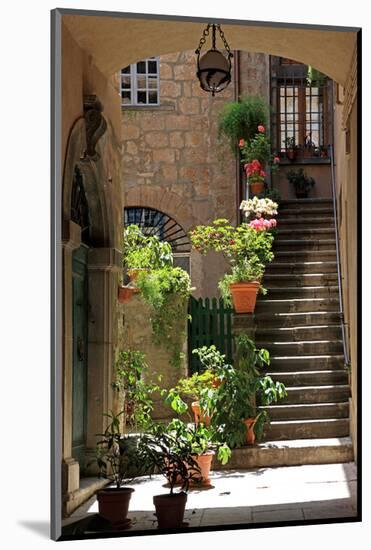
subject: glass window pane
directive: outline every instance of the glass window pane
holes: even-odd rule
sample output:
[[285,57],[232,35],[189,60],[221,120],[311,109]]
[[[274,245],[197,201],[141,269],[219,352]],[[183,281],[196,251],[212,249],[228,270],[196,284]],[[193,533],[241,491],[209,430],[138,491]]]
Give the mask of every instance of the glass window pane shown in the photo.
[[137,88],[140,89],[146,89],[146,76],[138,75],[137,78]]
[[130,65],[126,67],[121,70],[122,73],[130,74],[131,70],[131,66]]
[[148,76],[148,88],[157,89],[157,76]]
[[144,61],[142,61],[137,63],[137,73],[145,74],[146,72],[146,62]]
[[145,91],[138,91],[137,94],[137,103],[140,104],[145,104],[147,102],[146,95],[147,95]]
[[131,86],[131,79],[130,75],[122,75],[121,78],[122,88],[130,88]]
[[158,100],[157,91],[149,91],[149,103],[152,104],[157,103]]
[[156,74],[157,72],[157,61],[148,61],[148,73]]
[[131,104],[131,92],[129,91],[122,91],[121,94],[122,100],[122,104]]

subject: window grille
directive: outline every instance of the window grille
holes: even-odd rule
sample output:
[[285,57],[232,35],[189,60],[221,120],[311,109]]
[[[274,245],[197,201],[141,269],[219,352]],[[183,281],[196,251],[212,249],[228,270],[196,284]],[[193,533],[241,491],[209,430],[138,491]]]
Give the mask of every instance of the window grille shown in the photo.
[[124,106],[136,105],[137,106],[150,105],[154,106],[159,104],[159,58],[152,57],[130,65],[121,70],[120,81],[121,104]]

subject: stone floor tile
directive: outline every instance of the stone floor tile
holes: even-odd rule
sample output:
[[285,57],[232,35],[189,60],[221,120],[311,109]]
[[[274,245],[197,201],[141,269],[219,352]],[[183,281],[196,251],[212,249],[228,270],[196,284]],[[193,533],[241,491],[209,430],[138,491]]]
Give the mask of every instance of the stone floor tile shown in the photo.
[[356,516],[356,511],[351,506],[347,505],[330,505],[325,506],[321,504],[315,506],[310,508],[303,508],[304,518],[310,520],[316,519],[339,518],[352,517]]
[[252,519],[253,523],[269,522],[290,521],[294,521],[303,520],[304,518],[303,512],[301,508],[295,507],[297,508],[275,508],[267,509],[263,511],[256,511],[252,512]]
[[213,525],[221,525],[244,524],[252,522],[252,518],[251,509],[244,507],[236,507],[234,508],[209,508],[205,510],[202,519],[201,524],[202,526]]

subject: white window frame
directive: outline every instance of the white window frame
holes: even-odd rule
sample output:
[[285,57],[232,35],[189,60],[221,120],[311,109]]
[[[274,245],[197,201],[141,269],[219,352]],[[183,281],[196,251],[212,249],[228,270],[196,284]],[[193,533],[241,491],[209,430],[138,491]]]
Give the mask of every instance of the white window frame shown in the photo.
[[[137,62],[145,62],[146,66],[146,71],[143,73],[137,73],[137,63],[131,64],[130,67],[130,73],[123,73],[120,70],[119,88],[121,100],[121,105],[123,108],[135,106],[136,107],[155,107],[160,105],[160,61],[159,57],[151,57]],[[148,61],[157,61],[157,73],[148,73]],[[146,88],[138,88],[137,83],[137,77],[138,75],[146,77]],[[148,76],[157,76],[157,88],[149,88],[148,83]],[[131,103],[123,103],[122,98],[122,91],[131,91]],[[130,76],[130,88],[122,88],[122,75]],[[138,95],[138,91],[142,91],[146,92],[146,103],[140,103],[137,101]],[[157,91],[157,103],[148,102],[149,97],[149,91]]]

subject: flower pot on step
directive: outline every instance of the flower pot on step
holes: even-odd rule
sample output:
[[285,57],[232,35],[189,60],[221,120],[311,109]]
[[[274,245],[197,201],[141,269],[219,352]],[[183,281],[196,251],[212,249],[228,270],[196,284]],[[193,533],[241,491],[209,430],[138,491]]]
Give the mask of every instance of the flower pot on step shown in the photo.
[[118,289],[118,302],[121,304],[127,303],[131,298],[135,292],[136,289],[126,286],[120,286]]
[[201,412],[200,405],[198,401],[194,402],[192,402],[191,407],[194,414],[195,422],[197,426],[199,423],[203,423],[207,426],[209,426],[210,422],[210,417],[206,415],[205,415]]
[[192,457],[195,461],[199,467],[201,472],[201,479],[199,482],[196,480],[190,480],[190,487],[199,486],[210,486],[211,482],[209,476],[211,468],[213,457],[215,453],[214,451],[208,451],[200,455],[193,455]]
[[259,281],[254,281],[252,282],[246,282],[234,283],[230,284],[230,288],[232,296],[233,305],[236,313],[252,313],[255,309],[257,295],[260,285]]
[[112,524],[115,529],[123,529],[130,526],[130,521],[127,516],[130,498],[135,489],[127,487],[123,487],[121,488],[109,488],[103,489],[97,492],[97,498],[100,516],[101,516]]
[[163,529],[174,529],[182,527],[187,499],[187,494],[183,492],[180,493],[168,494],[154,496],[153,499],[156,511],[156,515],[158,523],[158,528]]
[[247,431],[246,432],[246,441],[248,445],[254,445],[255,443],[255,435],[254,428],[253,430],[256,420],[256,418],[249,418],[244,420],[244,422],[246,426]]

